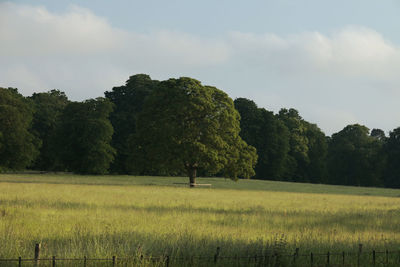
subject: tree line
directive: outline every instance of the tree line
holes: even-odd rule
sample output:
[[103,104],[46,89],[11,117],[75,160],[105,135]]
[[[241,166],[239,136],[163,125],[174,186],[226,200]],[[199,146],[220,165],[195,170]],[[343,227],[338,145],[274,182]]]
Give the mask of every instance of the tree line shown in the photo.
[[226,93],[214,87],[202,85],[199,81],[189,78],[170,79],[165,81],[152,80],[148,75],[138,74],[130,77],[125,84],[105,92],[105,96],[80,102],[70,101],[64,92],[53,90],[24,97],[14,88],[0,88],[0,171],[31,169],[45,171],[67,171],[86,174],[188,175],[192,183],[197,175],[229,177],[235,179],[239,177],[285,181],[400,188],[400,127],[393,130],[387,137],[381,129],[370,130],[366,127],[358,124],[349,125],[331,136],[326,136],[317,125],[304,120],[297,110],[283,108],[276,114],[258,106],[251,100],[244,98],[231,99]]

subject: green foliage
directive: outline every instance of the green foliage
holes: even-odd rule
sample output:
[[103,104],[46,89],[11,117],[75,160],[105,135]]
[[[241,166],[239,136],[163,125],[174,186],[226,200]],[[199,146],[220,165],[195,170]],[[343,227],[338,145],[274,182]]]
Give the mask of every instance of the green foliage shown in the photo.
[[329,144],[328,165],[331,183],[349,185],[364,185],[362,186],[382,185],[382,174],[384,163],[380,153],[383,144],[380,140],[369,135],[369,130],[367,127],[357,124],[346,126],[343,130],[335,134],[333,134]]
[[306,129],[307,127],[306,134],[308,142],[308,154],[309,162],[305,168],[305,172],[304,179],[309,182],[318,183],[326,183],[328,174],[327,169],[326,158],[327,160],[328,146],[327,138],[325,135],[317,125],[306,122],[305,121]]
[[302,181],[304,177],[304,167],[309,163],[308,150],[307,128],[299,114],[297,110],[293,109],[281,109],[278,114],[278,118],[284,122],[290,133],[289,144],[290,147],[288,157],[287,163],[286,176],[288,180],[298,181]]
[[372,128],[370,136],[375,138],[381,141],[385,142],[387,138],[384,131],[380,129],[375,129],[377,128],[373,129]]
[[239,112],[241,117],[240,125],[241,127],[240,135],[249,145],[253,146],[257,149],[258,161],[255,168],[256,178],[261,179],[278,180],[284,176],[289,148],[289,132],[287,128],[273,113],[262,108],[258,108],[256,104],[252,101],[244,98],[239,98],[234,101],[235,107]]
[[199,81],[189,78],[163,80],[148,98],[138,119],[137,134],[131,138],[131,147],[139,153],[132,156],[132,166],[134,170],[146,169],[150,171],[159,171],[172,174],[178,174],[187,173],[193,183],[196,176],[197,169],[203,169],[210,173],[216,173],[222,170],[224,175],[232,178],[243,177],[249,178],[254,175],[254,168],[257,157],[255,149],[244,142],[239,135],[240,128],[239,123],[240,116],[234,107],[233,102],[226,93],[214,87],[201,85]]
[[38,154],[38,147],[40,147],[40,142],[30,131],[32,122],[33,108],[31,102],[18,93],[17,89],[11,88],[0,88],[0,170],[18,170],[23,169],[30,165],[37,156]]
[[111,101],[114,105],[114,109],[110,115],[110,120],[113,126],[114,130],[112,141],[112,145],[116,150],[116,155],[111,167],[112,171],[118,173],[128,173],[126,168],[127,164],[126,160],[132,152],[127,145],[127,138],[136,132],[136,122],[138,113],[142,110],[143,103],[148,95],[152,92],[159,82],[155,80],[151,80],[150,76],[143,74],[138,74],[130,77],[124,86],[115,87],[110,91],[105,92],[105,97]]
[[33,123],[32,130],[41,141],[42,145],[40,149],[40,153],[34,164],[34,168],[40,170],[55,170],[60,167],[60,163],[57,162],[56,132],[59,122],[60,124],[59,118],[63,110],[69,101],[65,93],[57,90],[53,90],[43,93],[34,93],[30,99],[34,102],[35,112],[33,119]]
[[124,86],[115,87],[105,93],[106,100],[101,98],[80,103],[70,103],[63,92],[55,90],[44,93],[36,93],[26,99],[13,88],[0,88],[0,171],[25,169],[30,166],[37,170],[69,170],[81,173],[104,173],[108,171],[124,174],[129,173],[159,175],[187,175],[194,181],[198,170],[201,175],[209,176],[214,174],[233,178],[254,176],[261,179],[357,185],[400,187],[399,174],[400,146],[397,141],[398,129],[394,130],[388,138],[382,129],[373,129],[370,134],[366,126],[350,125],[328,138],[317,125],[305,121],[296,109],[281,109],[277,115],[257,106],[253,101],[243,98],[235,99],[235,111],[232,100],[223,92],[214,87],[206,86],[191,78],[172,79],[161,82],[151,79],[147,74],[138,74],[130,77]]
[[290,135],[289,142],[290,147],[287,159],[286,172],[285,178],[291,181],[314,182],[321,182],[325,180],[326,174],[326,166],[325,162],[327,153],[327,144],[325,134],[314,124],[312,124],[302,119],[297,110],[293,109],[281,109],[278,114],[278,118],[283,121],[289,130]]
[[400,127],[390,132],[387,142],[384,146],[385,155],[387,158],[387,167],[384,174],[384,180],[385,186],[397,188],[400,188]]
[[108,100],[101,97],[96,99],[87,100],[84,102],[72,102],[67,105],[63,111],[61,118],[62,122],[58,130],[58,146],[60,153],[60,157],[66,169],[77,173],[88,174],[103,174],[107,172],[114,157],[115,151],[110,144],[113,132],[112,125],[108,119],[109,115],[112,110],[112,103]]

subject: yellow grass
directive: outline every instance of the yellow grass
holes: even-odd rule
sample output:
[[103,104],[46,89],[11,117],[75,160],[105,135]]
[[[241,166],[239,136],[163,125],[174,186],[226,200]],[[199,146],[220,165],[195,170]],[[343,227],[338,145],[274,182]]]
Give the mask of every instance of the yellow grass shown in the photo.
[[[285,192],[285,183],[279,183],[283,191],[222,189],[190,189],[186,187],[131,184],[115,185],[79,184],[80,176],[74,176],[74,184],[68,183],[68,177],[60,177],[60,183],[51,183],[55,176],[37,176],[37,181],[16,175],[2,175],[0,179],[0,258],[32,257],[35,242],[42,242],[42,256],[73,257],[109,257],[113,255],[127,256],[136,254],[139,246],[145,255],[213,255],[217,246],[221,246],[221,255],[250,254],[266,248],[293,253],[296,247],[300,248],[300,253],[336,251],[356,251],[361,242],[365,251],[380,250],[398,250],[400,246],[400,198],[396,197],[341,194],[338,190],[332,195],[328,186],[325,194]],[[168,184],[166,178],[153,178],[153,183]],[[380,191],[384,195],[385,189],[370,189]],[[81,181],[86,181],[88,177],[81,177]],[[132,180],[142,178],[126,177]]]

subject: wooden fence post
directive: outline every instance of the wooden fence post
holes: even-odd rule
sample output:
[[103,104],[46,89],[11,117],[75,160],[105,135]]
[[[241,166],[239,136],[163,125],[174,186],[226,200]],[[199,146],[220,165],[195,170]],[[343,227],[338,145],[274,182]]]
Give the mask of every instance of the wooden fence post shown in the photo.
[[35,266],[39,265],[40,255],[40,251],[41,245],[40,243],[36,243],[35,245],[34,258]]
[[357,257],[357,266],[359,267],[360,265],[360,259],[362,251],[362,246],[364,245],[360,244],[359,245],[359,249]]
[[220,251],[220,247],[217,247],[216,254],[214,256],[214,263],[216,263],[217,262]]
[[168,254],[166,257],[166,267],[169,267],[169,264],[170,258]]
[[345,263],[345,253],[343,250],[342,255],[342,265],[346,264]]
[[86,267],[87,261],[87,257],[85,255],[84,257],[84,267]]
[[55,267],[56,263],[56,257],[54,256],[52,256],[52,267]]
[[311,251],[310,256],[311,267],[313,267],[314,259],[313,258],[313,254]]
[[330,253],[328,250],[327,255],[327,266],[331,265],[330,264]]
[[400,249],[398,253],[399,255],[399,264],[400,262]]
[[372,253],[373,261],[373,266],[375,266],[376,262],[376,253],[374,249]]
[[18,266],[21,267],[22,265],[22,260],[21,256],[19,256],[18,261]]
[[388,262],[388,257],[389,253],[387,249],[386,250],[386,264],[388,264],[389,260]]
[[297,258],[299,252],[299,248],[297,248],[296,247],[295,252],[293,256],[293,263],[297,262],[296,261],[296,257]]
[[116,256],[112,256],[112,266],[115,266],[116,262]]
[[278,266],[280,265],[280,262],[278,261],[280,261],[278,252],[276,252],[274,253],[275,259],[275,265]]

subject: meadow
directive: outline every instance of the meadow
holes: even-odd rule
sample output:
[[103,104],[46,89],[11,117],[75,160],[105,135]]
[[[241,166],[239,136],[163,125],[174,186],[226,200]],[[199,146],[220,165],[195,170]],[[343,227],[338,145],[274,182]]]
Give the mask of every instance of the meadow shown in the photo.
[[[169,255],[173,257],[212,256],[220,246],[220,256],[245,255],[255,255],[269,250],[281,253],[293,253],[297,247],[300,254],[352,251],[356,252],[362,243],[364,251],[380,250],[400,251],[400,190],[388,189],[305,184],[251,180],[240,180],[236,182],[222,178],[199,178],[198,183],[212,183],[212,188],[188,188],[179,183],[187,182],[187,178],[181,177],[86,176],[63,174],[1,174],[0,179],[0,258],[32,258],[35,243],[42,243],[41,257],[94,257],[131,256],[140,253],[144,255]],[[398,256],[393,256],[390,261],[398,261]]]

